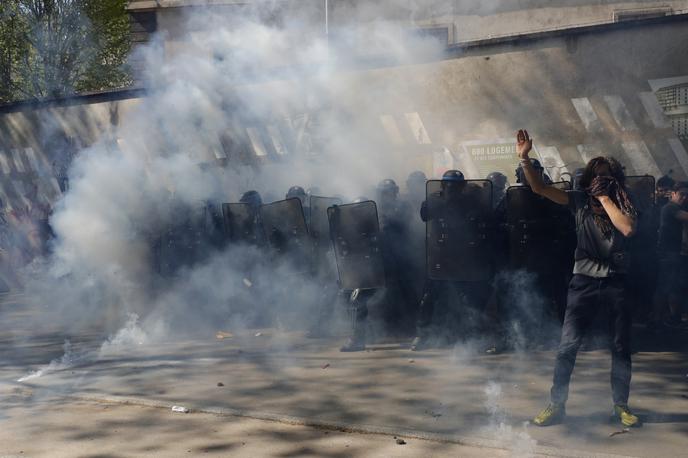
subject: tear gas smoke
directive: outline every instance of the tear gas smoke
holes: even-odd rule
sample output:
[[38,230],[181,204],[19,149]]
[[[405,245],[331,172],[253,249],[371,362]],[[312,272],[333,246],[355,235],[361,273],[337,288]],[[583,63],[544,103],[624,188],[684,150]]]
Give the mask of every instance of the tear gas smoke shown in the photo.
[[527,422],[523,424],[520,430],[516,430],[515,428],[508,424],[508,413],[501,405],[502,393],[502,389],[501,385],[493,381],[489,381],[484,390],[486,398],[485,407],[489,415],[489,423],[483,432],[489,437],[495,440],[511,452],[511,456],[521,458],[527,458],[535,456],[536,441],[529,436],[527,429]]
[[55,372],[67,369],[80,362],[85,359],[85,354],[73,351],[71,342],[67,339],[64,343],[63,348],[64,353],[61,357],[53,360],[48,364],[18,379],[17,382],[24,382],[41,377],[52,372]]
[[[241,248],[215,253],[205,262],[183,270],[171,281],[163,281],[152,268],[154,240],[166,229],[203,202],[219,203],[239,200],[240,193],[250,188],[280,196],[292,185],[319,186],[327,193],[355,196],[385,177],[403,178],[411,169],[383,146],[378,128],[371,127],[369,113],[378,113],[377,106],[394,107],[403,99],[405,106],[423,98],[423,94],[404,94],[403,87],[385,84],[365,85],[347,68],[360,57],[361,47],[336,46],[323,36],[303,33],[304,13],[283,19],[280,26],[263,20],[270,12],[265,6],[230,17],[204,11],[187,17],[188,31],[173,55],[157,40],[139,52],[145,63],[145,75],[150,92],[110,135],[80,153],[70,169],[70,189],[57,206],[51,221],[56,235],[51,262],[37,268],[27,287],[45,310],[45,318],[77,327],[104,320],[112,332],[133,313],[141,317],[140,327],[168,335],[170,326],[182,325],[187,333],[232,318],[231,326],[248,324],[239,304],[247,302],[246,288],[253,289],[250,299],[260,312],[279,311],[282,319],[294,323],[307,316],[318,293],[319,285],[294,279],[294,274],[260,265],[249,288],[243,281],[246,261],[260,255]],[[280,162],[255,169],[246,167],[210,168],[198,167],[218,148],[229,127],[248,122],[270,126],[277,121],[289,121],[301,115],[318,116],[307,134],[311,136]],[[402,26],[382,22],[367,27],[364,37],[359,29],[339,30],[337,43],[365,43],[365,54],[401,65],[438,56],[443,47],[431,39],[407,35]]]

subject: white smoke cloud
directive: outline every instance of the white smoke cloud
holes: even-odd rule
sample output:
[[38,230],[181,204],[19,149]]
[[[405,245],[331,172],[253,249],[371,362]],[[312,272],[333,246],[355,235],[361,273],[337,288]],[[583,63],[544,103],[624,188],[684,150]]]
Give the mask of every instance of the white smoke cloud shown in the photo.
[[483,433],[510,451],[512,457],[521,458],[529,458],[535,456],[537,441],[532,439],[527,430],[527,423],[524,423],[520,429],[516,429],[509,424],[508,412],[501,405],[503,397],[501,385],[493,381],[489,381],[485,387],[484,391],[486,398],[485,403],[485,407],[489,415],[489,419],[488,426],[483,429]]
[[[390,84],[377,78],[363,78],[353,69],[361,59],[381,59],[393,65],[403,65],[439,57],[444,45],[408,33],[408,23],[372,22],[361,28],[339,29],[336,39],[307,31],[309,12],[288,13],[278,25],[270,16],[270,4],[231,18],[204,10],[189,15],[177,46],[164,45],[161,36],[139,52],[144,61],[149,95],[123,117],[119,126],[96,144],[81,151],[70,171],[70,189],[56,208],[51,223],[57,235],[53,257],[27,287],[46,308],[46,318],[77,327],[102,320],[113,333],[133,314],[141,317],[137,325],[145,330],[154,324],[156,334],[174,325],[203,327],[225,323],[230,316],[241,325],[246,302],[254,301],[264,314],[279,314],[278,322],[300,322],[294,316],[308,317],[322,287],[311,280],[296,285],[290,272],[277,271],[267,263],[257,271],[252,291],[242,282],[247,261],[266,255],[233,250],[212,255],[203,264],[180,271],[174,279],[161,279],[153,267],[155,243],[160,234],[203,203],[237,201],[242,192],[252,188],[281,198],[291,185],[320,186],[327,195],[337,193],[353,197],[368,193],[379,180],[391,176],[401,181],[413,169],[389,149],[377,117],[381,109],[398,113],[422,99],[424,94],[407,94],[399,83]],[[231,160],[228,168],[198,166],[210,161],[231,126],[268,125],[303,115],[318,117],[309,130],[312,141],[293,146],[281,160],[258,168],[236,166]]]

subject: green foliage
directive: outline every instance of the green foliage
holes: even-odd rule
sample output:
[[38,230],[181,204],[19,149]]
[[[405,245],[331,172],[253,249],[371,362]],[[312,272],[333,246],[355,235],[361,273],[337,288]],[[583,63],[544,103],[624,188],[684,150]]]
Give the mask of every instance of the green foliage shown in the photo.
[[125,86],[131,83],[125,64],[130,48],[129,19],[125,10],[126,0],[3,0],[0,9],[0,102],[25,99],[65,96],[80,92],[97,91]]

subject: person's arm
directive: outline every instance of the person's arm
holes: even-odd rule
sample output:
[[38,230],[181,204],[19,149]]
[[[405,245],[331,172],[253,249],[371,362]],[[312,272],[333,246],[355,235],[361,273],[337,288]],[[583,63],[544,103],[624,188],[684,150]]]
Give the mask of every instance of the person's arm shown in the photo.
[[561,205],[569,205],[569,196],[565,191],[552,186],[545,183],[540,174],[536,172],[530,161],[529,154],[532,148],[533,142],[526,130],[523,129],[518,131],[517,138],[517,144],[516,148],[520,161],[521,166],[524,171],[527,180],[530,187],[533,192]]
[[675,214],[675,218],[684,223],[688,222],[688,211],[680,210]]
[[635,234],[637,220],[635,218],[623,212],[612,200],[609,196],[604,195],[596,197],[601,204],[609,217],[612,223],[620,233],[626,237],[630,237]]

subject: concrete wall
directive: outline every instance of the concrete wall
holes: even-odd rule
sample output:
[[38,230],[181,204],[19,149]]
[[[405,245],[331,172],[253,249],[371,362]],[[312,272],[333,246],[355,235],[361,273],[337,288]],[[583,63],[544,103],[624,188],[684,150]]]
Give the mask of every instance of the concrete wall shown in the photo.
[[32,185],[37,185],[44,200],[54,201],[64,189],[67,168],[75,154],[82,149],[111,134],[113,127],[118,124],[128,111],[139,103],[141,91],[121,91],[115,93],[67,99],[36,104],[28,103],[0,107],[0,197],[7,208],[19,203]]
[[[554,176],[583,164],[594,154],[612,154],[626,164],[628,174],[660,174],[673,170],[677,179],[688,176],[688,155],[657,102],[649,81],[688,76],[688,47],[675,45],[688,42],[688,27],[683,19],[665,22],[549,37],[451,51],[444,60],[413,65],[358,69],[341,74],[337,86],[349,89],[352,96],[340,101],[343,109],[356,114],[370,126],[377,126],[379,141],[399,158],[390,165],[389,174],[402,181],[410,170],[420,168],[431,176],[450,166],[461,168],[479,178],[487,167],[476,154],[475,144],[499,145],[503,138],[510,142],[516,129],[526,126],[535,137],[539,154]],[[69,152],[112,134],[112,126],[118,124],[139,102],[140,93],[131,92],[76,99],[38,106],[24,105],[0,108],[0,159],[4,185],[22,173],[16,162],[31,170],[37,160],[45,169],[57,169]],[[315,148],[307,139],[317,136],[318,108],[267,120],[284,134],[285,152],[271,151],[267,126],[238,122],[217,136],[228,164],[266,165],[273,157],[288,161],[289,155],[318,155],[318,148],[327,148],[327,142]],[[374,110],[360,110],[360,106],[371,106],[356,98],[372,91],[383,95]],[[264,143],[256,146],[254,139],[262,136]],[[511,176],[509,162],[503,169]],[[292,85],[288,82],[268,83]]]

